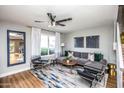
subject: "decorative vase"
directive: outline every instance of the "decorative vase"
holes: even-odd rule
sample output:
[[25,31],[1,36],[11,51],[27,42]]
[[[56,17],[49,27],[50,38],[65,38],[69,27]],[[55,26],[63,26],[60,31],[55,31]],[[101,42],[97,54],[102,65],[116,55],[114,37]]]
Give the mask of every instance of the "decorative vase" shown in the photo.
[[108,64],[109,75],[112,76],[114,76],[115,78],[116,74],[116,65],[114,64],[110,64],[112,63]]

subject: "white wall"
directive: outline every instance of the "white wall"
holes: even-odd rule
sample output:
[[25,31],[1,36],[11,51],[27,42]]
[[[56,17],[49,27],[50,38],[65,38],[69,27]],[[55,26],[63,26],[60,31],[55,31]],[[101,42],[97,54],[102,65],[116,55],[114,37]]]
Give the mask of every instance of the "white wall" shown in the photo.
[[[23,26],[10,23],[0,22],[0,76],[6,76],[6,75],[14,73],[28,69],[29,69],[30,65],[31,49],[31,29],[27,27]],[[24,64],[17,65],[9,67],[7,67],[7,30],[11,30],[18,31],[26,32],[26,63]]]
[[[110,25],[112,26],[104,26],[92,28],[79,31],[76,31],[64,34],[63,36],[64,38],[62,39],[65,39],[61,41],[63,42],[64,40],[65,44],[65,50],[69,50],[83,52],[100,52],[104,54],[104,58],[108,60],[108,62],[113,63],[115,63],[115,54],[113,50],[112,51],[113,47],[113,43],[114,39],[113,33],[114,35],[114,26]],[[83,48],[74,48],[74,37],[78,37],[82,36],[86,37],[87,36],[91,36],[94,35],[99,35],[100,37],[100,48],[98,49],[86,48],[86,38],[84,41],[85,47]]]

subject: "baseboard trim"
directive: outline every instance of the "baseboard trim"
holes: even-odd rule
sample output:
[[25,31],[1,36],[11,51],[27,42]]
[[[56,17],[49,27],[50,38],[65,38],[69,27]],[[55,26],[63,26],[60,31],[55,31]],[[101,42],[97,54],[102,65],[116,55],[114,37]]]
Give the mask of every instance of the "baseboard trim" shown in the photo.
[[30,67],[29,67],[27,68],[26,68],[18,70],[5,73],[0,74],[0,78],[3,77],[4,77],[15,74],[20,72],[25,71],[30,69]]

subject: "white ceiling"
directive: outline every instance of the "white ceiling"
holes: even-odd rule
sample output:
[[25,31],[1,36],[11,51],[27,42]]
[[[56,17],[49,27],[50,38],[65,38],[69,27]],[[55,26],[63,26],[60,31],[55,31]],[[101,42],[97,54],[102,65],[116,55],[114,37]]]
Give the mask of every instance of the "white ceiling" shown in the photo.
[[[112,5],[108,5],[102,6],[104,5],[90,6],[36,6],[32,5],[28,6],[24,5],[26,6],[0,6],[0,21],[4,21],[11,22],[28,26],[33,26],[50,30],[58,31],[62,32],[75,31],[87,28],[89,28],[104,25],[109,25],[114,24],[112,23],[116,20],[117,12],[117,6]],[[64,22],[62,23],[66,25],[65,27],[58,26],[50,28],[48,27],[49,23],[45,22],[46,23],[35,23],[34,20],[38,20],[49,21],[49,19],[47,15],[45,14],[49,12],[52,13],[57,16],[56,19],[57,20],[66,18],[71,17],[72,17],[73,20],[72,21]]]

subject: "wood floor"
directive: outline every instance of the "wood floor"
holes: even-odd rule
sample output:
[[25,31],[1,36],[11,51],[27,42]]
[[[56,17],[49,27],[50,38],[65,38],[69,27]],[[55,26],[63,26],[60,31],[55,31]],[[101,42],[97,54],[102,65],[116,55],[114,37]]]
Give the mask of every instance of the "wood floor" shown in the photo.
[[43,82],[42,82],[35,77],[30,71],[26,71],[22,72],[12,75],[6,77],[0,78],[0,88],[40,88],[44,87]]
[[124,87],[124,70],[123,72],[123,89]]
[[[38,79],[29,71],[26,71],[22,72],[12,75],[6,77],[0,78],[0,88],[44,88],[45,87],[43,83],[43,82]],[[109,88],[116,88],[116,78],[114,77],[109,76],[108,78],[106,87]]]
[[109,88],[117,88],[117,82],[116,77],[110,76],[108,76],[107,84],[106,87]]

